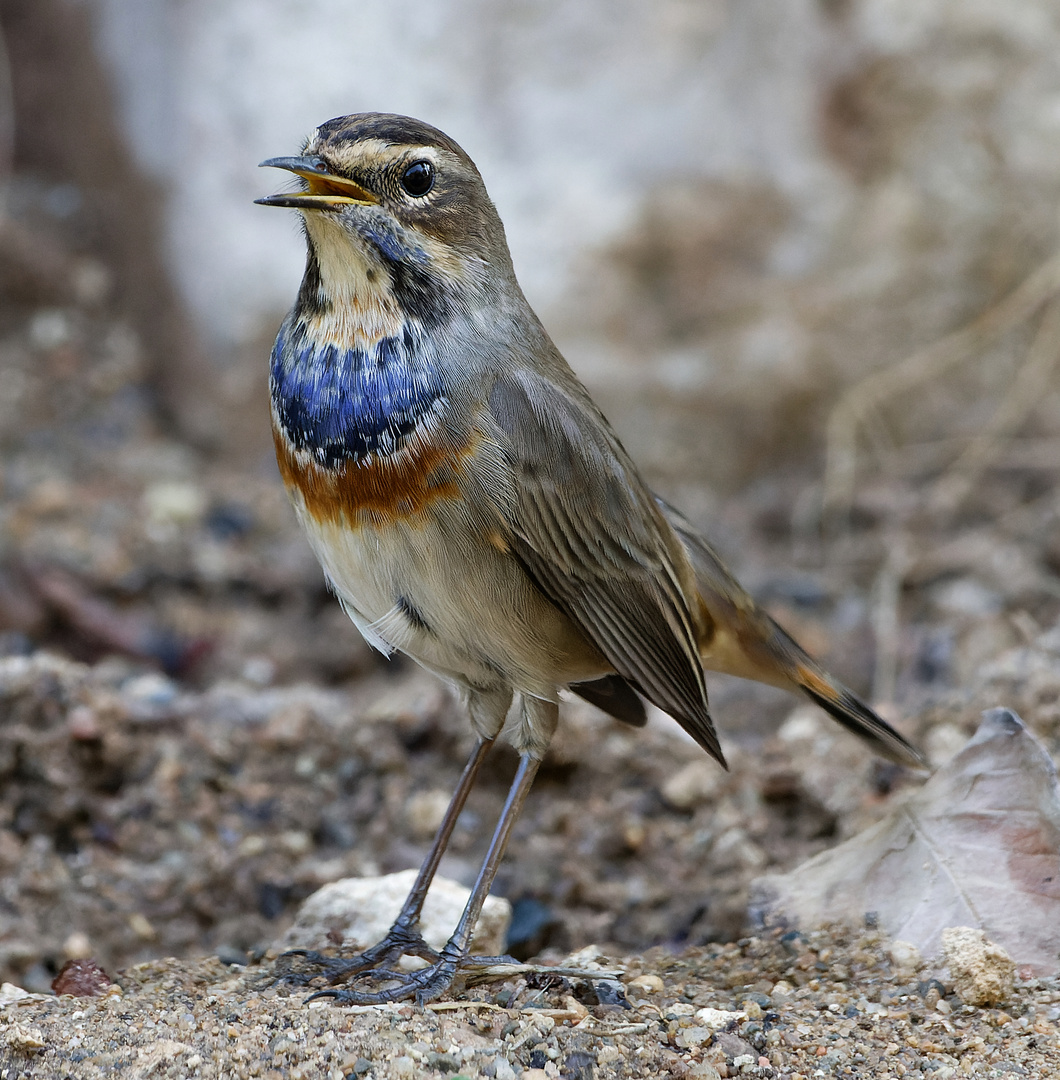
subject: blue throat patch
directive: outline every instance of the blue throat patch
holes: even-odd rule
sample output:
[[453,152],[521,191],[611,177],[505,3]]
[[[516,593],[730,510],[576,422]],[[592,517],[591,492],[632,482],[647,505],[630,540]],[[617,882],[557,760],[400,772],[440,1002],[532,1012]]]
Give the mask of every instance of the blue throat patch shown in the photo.
[[444,396],[442,380],[418,347],[415,335],[407,327],[401,338],[385,337],[368,349],[342,349],[330,344],[320,345],[309,338],[303,325],[290,318],[282,325],[271,356],[270,387],[279,422],[295,449],[310,451],[319,465],[329,467],[375,453],[386,454],[394,452]]

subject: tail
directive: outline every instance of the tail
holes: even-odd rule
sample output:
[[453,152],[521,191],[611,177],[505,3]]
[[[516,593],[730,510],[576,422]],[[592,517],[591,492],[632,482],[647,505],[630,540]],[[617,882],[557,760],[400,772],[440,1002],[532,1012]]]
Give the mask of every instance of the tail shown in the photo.
[[774,632],[767,647],[778,669],[801,691],[849,731],[861,738],[878,754],[898,764],[916,769],[927,769],[927,763],[919,751],[854,693],[829,675],[781,628],[767,615],[762,614]]
[[925,759],[911,744],[855,694],[825,672],[743,589],[711,548],[679,512],[661,500],[656,501],[685,546],[694,570],[699,594],[701,620],[704,630],[699,646],[705,667],[805,694],[843,726],[869,744],[876,753],[896,763],[916,769],[926,769]]

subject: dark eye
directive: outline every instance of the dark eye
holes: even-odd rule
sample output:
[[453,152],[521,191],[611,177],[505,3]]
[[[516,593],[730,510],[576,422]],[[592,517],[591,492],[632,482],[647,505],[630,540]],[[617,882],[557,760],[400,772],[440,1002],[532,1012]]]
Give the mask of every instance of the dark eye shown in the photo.
[[401,185],[408,194],[414,197],[422,197],[429,193],[433,187],[435,178],[434,168],[430,162],[423,160],[412,163],[406,168],[401,177]]

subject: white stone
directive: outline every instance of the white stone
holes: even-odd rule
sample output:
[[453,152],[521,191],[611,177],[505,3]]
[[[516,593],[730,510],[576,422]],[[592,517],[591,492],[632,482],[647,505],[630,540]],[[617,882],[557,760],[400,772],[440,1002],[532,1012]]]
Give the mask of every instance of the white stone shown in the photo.
[[[416,870],[408,870],[380,877],[344,879],[324,886],[304,901],[292,925],[276,944],[277,949],[323,949],[333,947],[335,934],[342,933],[344,948],[364,949],[381,940],[391,926],[416,878]],[[436,876],[424,904],[420,928],[427,943],[437,949],[442,948],[455,928],[469,896],[469,890],[458,883]],[[511,912],[510,904],[501,897],[487,897],[471,947],[477,954],[498,955],[503,953]]]
[[714,1030],[721,1030],[734,1021],[743,1021],[747,1014],[743,1011],[733,1011],[709,1008],[699,1009],[695,1014],[696,1019],[704,1026]]
[[0,1009],[11,1003],[28,998],[32,996],[29,992],[14,984],[6,982],[0,985]]
[[633,990],[639,991],[646,994],[653,994],[662,992],[665,986],[664,982],[659,976],[652,974],[644,974],[629,981],[628,987]]
[[893,965],[898,968],[912,971],[918,969],[922,963],[921,953],[915,944],[901,940],[897,940],[890,943],[887,947],[887,952]]
[[495,1080],[516,1080],[516,1074],[511,1065],[505,1057],[499,1055],[493,1060]]
[[63,943],[63,953],[68,960],[92,958],[94,951],[93,945],[87,935],[82,931],[72,931]]
[[154,524],[192,524],[198,521],[206,510],[207,500],[204,490],[194,483],[179,481],[161,481],[149,485],[144,492],[143,503],[149,521]]
[[422,792],[417,792],[410,796],[405,808],[406,821],[413,836],[419,839],[429,839],[434,835],[442,821],[450,801],[450,793],[442,789],[430,789]]
[[689,762],[666,780],[661,789],[661,793],[666,802],[676,809],[686,811],[713,800],[725,784],[726,775],[714,760],[702,759]]

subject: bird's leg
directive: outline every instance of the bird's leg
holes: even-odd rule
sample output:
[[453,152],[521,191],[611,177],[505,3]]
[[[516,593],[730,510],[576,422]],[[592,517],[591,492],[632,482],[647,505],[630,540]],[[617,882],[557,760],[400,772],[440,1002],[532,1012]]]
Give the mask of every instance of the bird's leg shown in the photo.
[[442,951],[428,967],[408,974],[396,972],[386,974],[395,980],[396,985],[377,992],[365,992],[349,989],[326,989],[313,994],[308,1000],[323,997],[331,997],[341,1004],[376,1004],[414,998],[419,1005],[435,999],[451,987],[457,975],[464,969],[476,970],[498,963],[513,963],[509,957],[469,957],[469,949],[474,928],[490,890],[511,834],[540,764],[540,758],[529,753],[523,753],[488,850],[458,925]]
[[392,964],[403,955],[414,955],[430,962],[438,961],[441,955],[426,943],[417,927],[426,895],[481,766],[494,740],[480,737],[469,758],[430,848],[413,885],[394,923],[381,941],[355,957],[329,957],[311,950],[291,950],[278,958],[278,978],[289,984],[303,986],[321,976],[334,983]]

